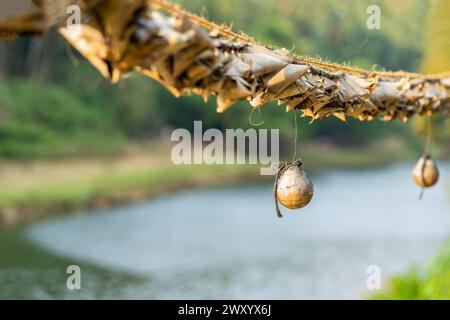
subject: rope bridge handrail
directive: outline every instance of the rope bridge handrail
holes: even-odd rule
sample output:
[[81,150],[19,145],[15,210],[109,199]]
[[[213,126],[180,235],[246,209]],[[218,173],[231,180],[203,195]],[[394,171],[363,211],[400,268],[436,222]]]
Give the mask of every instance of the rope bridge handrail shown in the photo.
[[[239,100],[248,100],[255,109],[276,99],[279,105],[286,104],[286,111],[299,110],[307,117],[318,119],[333,115],[342,120],[349,116],[364,120],[379,118],[386,120],[399,119],[405,121],[414,115],[430,115],[436,113],[450,114],[450,73],[427,75],[406,72],[368,71],[329,62],[293,55],[288,50],[271,48],[258,43],[246,35],[235,33],[227,27],[220,26],[163,0],[71,0],[57,1],[47,0],[41,5],[42,15],[31,23],[35,29],[40,22],[43,31],[51,25],[63,22],[65,11],[61,11],[62,5],[79,4],[82,10],[82,20],[79,26],[60,26],[60,33],[72,45],[106,77],[116,83],[124,73],[135,70],[155,79],[177,96],[188,93],[200,94],[206,99],[211,95],[217,95],[217,111],[222,112]],[[8,25],[20,26],[21,17],[0,23],[0,36],[9,36],[15,32]],[[27,34],[27,29],[18,28],[16,34]],[[160,10],[168,11],[172,15],[166,16]]]

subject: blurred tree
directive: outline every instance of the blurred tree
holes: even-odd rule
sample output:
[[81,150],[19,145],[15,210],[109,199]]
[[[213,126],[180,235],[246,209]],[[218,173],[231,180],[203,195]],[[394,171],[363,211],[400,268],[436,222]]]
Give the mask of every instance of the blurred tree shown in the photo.
[[450,7],[450,1],[446,0],[435,0],[430,1],[431,5],[425,24],[425,41],[424,45],[425,51],[422,67],[422,71],[429,73],[438,73],[446,70],[450,70],[450,21],[449,17]]
[[[450,31],[450,21],[448,14],[450,11],[450,1],[444,0],[434,0],[430,2],[430,9],[427,16],[424,28],[424,33],[425,37],[424,44],[424,56],[421,69],[426,73],[437,73],[450,70],[450,43],[449,39]],[[444,143],[447,147],[443,149],[450,155],[450,148],[449,144],[450,134],[450,119],[443,117],[433,117],[432,121],[433,134],[435,142]],[[415,132],[425,137],[427,133],[427,119],[416,117],[412,123],[412,127]]]

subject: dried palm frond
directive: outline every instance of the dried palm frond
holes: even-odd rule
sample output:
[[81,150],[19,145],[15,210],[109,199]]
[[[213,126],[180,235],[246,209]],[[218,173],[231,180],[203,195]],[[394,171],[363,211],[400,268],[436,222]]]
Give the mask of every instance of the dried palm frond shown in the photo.
[[51,26],[63,23],[68,14],[68,7],[72,5],[80,6],[80,10],[87,10],[99,4],[102,0],[13,0],[0,4],[0,38],[12,38],[24,35],[38,35],[43,33]]
[[[286,111],[299,110],[307,117],[318,119],[333,115],[342,120],[349,116],[364,120],[379,118],[386,120],[399,119],[405,121],[413,115],[428,115],[438,112],[450,114],[450,75],[427,77],[411,73],[368,72],[342,67],[340,71],[329,71],[335,64],[317,63],[312,60],[294,56],[287,51],[268,48],[219,27],[211,29],[209,33],[201,26],[216,26],[181,10],[172,9],[164,1],[128,0],[82,1],[83,9],[82,24],[76,28],[65,26],[60,28],[61,34],[76,48],[105,76],[115,82],[119,80],[122,74],[135,70],[155,79],[176,95],[195,93],[206,97],[217,95],[217,111],[222,112],[239,100],[248,100],[255,109],[276,99],[279,105],[286,105]],[[153,11],[149,3],[156,3],[177,13],[167,16],[158,11]]]

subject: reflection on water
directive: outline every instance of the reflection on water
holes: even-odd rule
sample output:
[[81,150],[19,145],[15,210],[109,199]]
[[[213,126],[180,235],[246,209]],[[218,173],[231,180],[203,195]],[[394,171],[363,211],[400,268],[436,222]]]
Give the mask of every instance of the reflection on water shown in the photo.
[[[324,173],[314,178],[316,194],[307,209],[286,212],[285,219],[277,219],[274,212],[271,185],[222,188],[184,192],[137,205],[83,215],[72,215],[35,224],[23,231],[28,239],[40,245],[47,254],[54,254],[70,264],[86,263],[90,281],[82,278],[83,293],[76,297],[169,298],[358,298],[366,294],[367,266],[374,265],[380,266],[383,279],[394,272],[402,271],[412,263],[422,263],[431,259],[439,245],[448,233],[450,225],[450,209],[448,183],[448,166],[442,168],[443,173],[440,185],[426,192],[423,201],[418,201],[418,190],[411,181],[409,165],[369,171],[339,171]],[[110,272],[109,277],[100,271],[93,272],[93,268]],[[66,293],[58,293],[52,296],[71,297]],[[95,290],[99,281],[104,291]]]

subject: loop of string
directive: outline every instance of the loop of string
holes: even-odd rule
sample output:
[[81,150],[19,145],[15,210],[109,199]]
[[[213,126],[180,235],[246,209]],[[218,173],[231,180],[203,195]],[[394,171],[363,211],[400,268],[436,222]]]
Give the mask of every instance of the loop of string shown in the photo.
[[256,126],[260,126],[264,124],[264,120],[262,120],[262,114],[260,108],[256,109],[258,110],[259,115],[261,119],[261,121],[257,123],[253,122],[253,121],[252,117],[255,111],[255,109],[252,109],[252,110],[249,116],[248,121],[251,124],[249,125]]
[[[293,58],[301,62],[329,69],[343,71],[364,76],[376,76],[392,78],[402,78],[406,77],[426,80],[437,79],[441,79],[446,77],[450,77],[450,72],[444,72],[432,75],[427,75],[416,73],[400,71],[371,71],[326,61],[309,57],[291,54]],[[183,9],[178,5],[173,4],[165,0],[147,0],[149,4],[174,14],[180,14],[185,16],[199,25],[209,30],[217,30],[223,35],[231,39],[235,39],[249,44],[263,46],[250,37],[244,34],[237,34],[228,27],[217,24]],[[268,46],[264,46],[268,48],[275,49]]]

